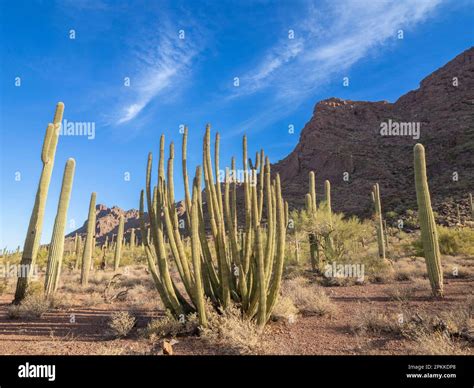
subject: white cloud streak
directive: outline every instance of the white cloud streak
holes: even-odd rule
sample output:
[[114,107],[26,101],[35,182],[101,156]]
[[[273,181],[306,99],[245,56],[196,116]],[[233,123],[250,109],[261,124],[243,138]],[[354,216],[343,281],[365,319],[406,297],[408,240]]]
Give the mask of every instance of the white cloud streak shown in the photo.
[[443,0],[401,0],[397,1],[379,0],[350,0],[345,2],[337,1],[329,1],[317,7],[310,3],[306,10],[306,15],[295,28],[295,40],[285,39],[267,51],[259,63],[240,77],[241,87],[233,93],[232,98],[248,95],[264,91],[271,91],[274,97],[271,103],[274,107],[275,101],[290,103],[296,108],[298,103],[305,100],[335,74],[346,70],[373,51],[389,41],[395,42],[398,29],[410,30],[430,16]]
[[179,39],[177,30],[167,28],[147,34],[148,38],[134,49],[134,56],[140,69],[137,75],[131,78],[133,97],[120,108],[116,124],[122,124],[128,122],[136,117],[151,101],[162,93],[172,85],[176,85],[184,78],[189,75],[192,63],[200,51],[199,47],[202,42],[187,38],[183,39]]

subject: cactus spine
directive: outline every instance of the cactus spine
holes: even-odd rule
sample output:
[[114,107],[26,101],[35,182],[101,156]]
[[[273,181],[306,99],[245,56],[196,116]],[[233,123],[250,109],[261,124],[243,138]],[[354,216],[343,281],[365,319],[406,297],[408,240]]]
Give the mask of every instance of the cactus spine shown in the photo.
[[41,238],[45,208],[54,162],[60,127],[64,110],[64,104],[60,101],[56,107],[53,123],[48,124],[44,140],[41,156],[43,166],[37,190],[34,206],[31,215],[20,264],[23,268],[27,268],[27,272],[25,276],[20,275],[18,278],[15,295],[13,303],[19,304],[25,297],[30,277],[30,272],[34,265],[35,265]]
[[384,238],[384,232],[382,215],[381,204],[379,184],[377,182],[373,187],[373,193],[375,210],[376,224],[377,232],[378,250],[380,258],[385,259],[385,247],[386,249]]
[[114,261],[114,270],[117,271],[120,265],[123,241],[124,229],[124,218],[122,214],[119,219],[119,222],[118,231],[115,250]]
[[88,280],[92,259],[93,241],[95,233],[96,214],[95,209],[96,198],[96,194],[94,191],[91,195],[89,209],[87,224],[87,233],[84,245],[83,255],[82,259],[81,282],[82,286],[88,286]]
[[69,158],[66,164],[63,177],[62,186],[53,231],[49,252],[45,280],[45,293],[46,297],[51,296],[58,288],[64,249],[64,238],[67,216],[75,169],[75,159]]
[[432,292],[435,297],[443,297],[443,275],[441,263],[441,257],[438,240],[438,234],[432,209],[426,170],[425,151],[424,146],[419,143],[414,146],[414,159],[415,181],[418,209],[418,215],[421,232],[421,236],[428,275],[430,281]]

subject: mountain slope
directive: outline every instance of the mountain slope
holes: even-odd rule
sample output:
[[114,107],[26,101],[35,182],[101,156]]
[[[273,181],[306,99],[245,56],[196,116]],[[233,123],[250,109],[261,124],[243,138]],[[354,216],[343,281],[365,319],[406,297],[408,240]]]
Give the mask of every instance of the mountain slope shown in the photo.
[[[371,187],[376,181],[380,184],[384,210],[402,211],[414,206],[416,200],[413,179],[413,147],[418,141],[425,145],[427,154],[427,166],[434,203],[445,201],[448,197],[459,198],[464,197],[473,190],[474,174],[474,48],[470,48],[424,79],[419,88],[400,97],[395,103],[354,101],[333,98],[319,102],[315,107],[313,116],[301,132],[299,143],[287,157],[273,166],[273,171],[280,173],[285,196],[293,206],[303,206],[304,196],[308,189],[308,173],[313,169],[316,173],[317,192],[322,199],[324,180],[330,179],[332,187],[334,210],[364,216],[368,215],[372,206],[370,196]],[[410,136],[381,136],[381,123],[390,121],[401,123],[419,123],[421,137],[417,140]],[[343,181],[345,171],[349,173],[349,181]],[[458,181],[453,180],[453,175],[457,171]]]

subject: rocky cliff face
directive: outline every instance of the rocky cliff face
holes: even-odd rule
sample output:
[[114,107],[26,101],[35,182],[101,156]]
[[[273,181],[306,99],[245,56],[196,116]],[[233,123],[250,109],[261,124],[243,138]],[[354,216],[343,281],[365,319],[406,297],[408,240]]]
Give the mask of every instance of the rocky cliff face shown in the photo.
[[[400,97],[395,103],[354,101],[331,98],[317,103],[312,117],[301,132],[299,143],[286,158],[272,166],[272,173],[280,172],[282,180],[283,193],[291,208],[302,207],[308,187],[308,173],[312,170],[316,172],[316,179],[318,200],[323,198],[323,182],[327,179],[331,181],[333,210],[365,217],[372,213],[371,188],[377,181],[380,186],[384,212],[394,211],[401,215],[408,209],[416,209],[413,164],[413,146],[418,142],[424,143],[427,154],[427,165],[432,199],[436,210],[450,213],[454,211],[453,200],[462,205],[462,213],[468,215],[466,198],[469,192],[474,192],[474,46],[459,55],[447,64],[422,80],[419,88]],[[139,227],[138,210],[124,211],[116,207],[108,208],[103,205],[97,205],[96,237],[100,243],[108,235],[117,234],[120,214],[125,216],[125,235],[127,240],[131,229]],[[177,206],[180,217],[184,216],[184,204],[178,202]],[[73,237],[76,232],[85,235],[85,225],[69,235]],[[404,130],[408,135],[396,135],[397,124],[399,132]],[[387,136],[380,133],[386,123]],[[241,192],[238,201],[243,202]]]
[[[122,214],[124,217],[124,231],[125,239],[128,241],[132,227],[137,229],[136,234],[138,239],[140,237],[138,228],[140,226],[138,210],[134,209],[126,211],[123,210],[118,207],[114,206],[111,208],[99,203],[96,207],[96,226],[95,233],[97,242],[102,243],[108,235],[111,240],[112,235],[116,235],[118,231],[119,219]],[[77,233],[83,237],[87,234],[87,219],[82,226],[65,237],[74,237],[76,233]]]
[[[298,145],[287,157],[273,166],[273,171],[281,174],[285,197],[294,207],[304,206],[304,196],[308,189],[308,171],[316,171],[317,192],[322,199],[324,179],[331,180],[333,208],[337,211],[364,216],[368,215],[372,206],[370,196],[371,186],[378,181],[380,185],[384,210],[402,212],[409,208],[415,208],[416,201],[413,172],[413,147],[418,141],[425,145],[427,154],[427,164],[433,200],[436,205],[450,198],[458,199],[465,198],[474,187],[474,48],[470,48],[423,80],[419,88],[400,97],[395,103],[354,101],[332,98],[316,103],[313,116],[302,131]],[[391,122],[392,136],[381,134],[381,128],[387,129]],[[398,124],[400,130],[413,134],[403,136],[394,134]],[[419,127],[419,139],[414,139],[417,127]]]

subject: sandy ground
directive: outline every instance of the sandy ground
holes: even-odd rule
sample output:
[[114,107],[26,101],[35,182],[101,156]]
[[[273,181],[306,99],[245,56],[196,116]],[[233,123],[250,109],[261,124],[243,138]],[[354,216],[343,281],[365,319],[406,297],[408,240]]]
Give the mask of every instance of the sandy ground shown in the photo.
[[[263,338],[266,354],[314,354],[323,355],[330,354],[343,355],[366,354],[411,354],[413,347],[413,342],[395,333],[359,333],[353,329],[358,316],[367,312],[379,312],[395,318],[410,311],[418,311],[433,314],[458,310],[465,307],[467,298],[474,293],[474,279],[446,279],[445,288],[446,297],[442,300],[436,300],[429,297],[429,287],[426,279],[426,288],[411,291],[411,281],[398,281],[394,283],[358,285],[339,287],[324,287],[335,307],[335,312],[329,316],[298,316],[295,322],[271,322],[267,325]],[[8,317],[8,308],[13,296],[9,293],[0,296],[0,354],[4,355],[21,354],[25,355],[44,354],[84,355],[89,354],[161,354],[161,344],[139,336],[139,330],[145,327],[152,318],[163,313],[147,304],[131,309],[138,322],[127,339],[112,339],[108,330],[108,323],[113,312],[121,310],[130,311],[130,306],[119,302],[109,303],[102,302],[89,307],[68,307],[47,312],[41,318],[27,319],[12,319]],[[219,354],[220,350],[197,337],[179,337],[174,345],[174,354]],[[395,290],[410,290],[408,296],[398,298],[393,296]],[[158,298],[157,294],[150,291],[150,298]],[[464,350],[472,354],[472,348],[468,345]],[[87,298],[89,294],[85,293],[77,297]]]

